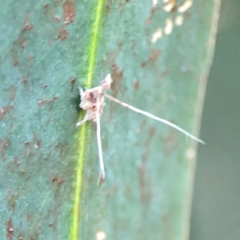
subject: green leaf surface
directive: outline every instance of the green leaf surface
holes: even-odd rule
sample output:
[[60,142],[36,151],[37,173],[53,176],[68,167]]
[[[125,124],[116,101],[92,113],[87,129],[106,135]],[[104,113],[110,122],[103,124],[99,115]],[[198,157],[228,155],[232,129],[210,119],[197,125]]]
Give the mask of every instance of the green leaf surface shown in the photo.
[[[173,1],[167,4],[160,1],[153,8],[154,1],[93,0],[89,1],[36,0],[24,1],[7,0],[0,10],[0,87],[0,214],[0,235],[2,240],[23,239],[67,239],[76,240],[101,239],[100,235],[104,232],[107,239],[152,239],[174,240],[187,239],[196,150],[196,143],[170,127],[138,114],[107,100],[101,122],[103,153],[107,176],[105,182],[97,187],[98,171],[98,155],[95,123],[89,122],[75,130],[75,124],[83,115],[79,108],[78,86],[94,87],[110,72],[114,81],[109,94],[125,102],[175,123],[194,134],[198,132],[207,76],[212,60],[219,6],[219,0],[194,1],[192,6],[182,12],[183,7],[191,1]],[[154,42],[153,35],[158,30],[163,34]],[[172,11],[166,11],[170,5]]]

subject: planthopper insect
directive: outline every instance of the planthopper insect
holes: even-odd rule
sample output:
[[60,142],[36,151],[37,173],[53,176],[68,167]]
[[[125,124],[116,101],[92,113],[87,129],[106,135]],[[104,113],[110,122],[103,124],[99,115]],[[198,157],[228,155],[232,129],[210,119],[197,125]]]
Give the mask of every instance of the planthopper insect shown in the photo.
[[105,104],[105,97],[121,105],[130,109],[131,110],[163,123],[168,125],[183,133],[187,136],[200,143],[205,144],[205,142],[194,136],[178,126],[168,121],[158,117],[148,112],[139,109],[121,101],[107,94],[106,91],[111,88],[112,79],[109,73],[104,80],[100,82],[99,86],[89,89],[84,91],[81,87],[79,90],[81,101],[79,107],[87,111],[83,119],[76,124],[76,128],[80,126],[89,120],[96,122],[97,130],[97,140],[99,156],[100,173],[99,174],[98,184],[105,179],[105,171],[102,150],[101,136],[100,119],[103,112],[103,108]]

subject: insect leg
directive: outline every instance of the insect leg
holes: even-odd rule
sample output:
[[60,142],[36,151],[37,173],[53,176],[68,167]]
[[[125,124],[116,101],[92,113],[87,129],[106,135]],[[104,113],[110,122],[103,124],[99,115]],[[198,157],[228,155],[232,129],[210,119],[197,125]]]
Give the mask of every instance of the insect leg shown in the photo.
[[207,144],[205,142],[194,136],[188,132],[176,125],[164,119],[158,117],[152,114],[137,108],[132,106],[117,99],[105,93],[105,96],[109,99],[117,103],[134,111],[141,114],[158,121],[170,126],[183,133],[187,136],[196,141],[203,144]]
[[77,122],[75,128],[79,127],[80,126],[88,120],[88,113],[86,113],[84,117],[81,121]]
[[99,162],[100,170],[98,182],[98,186],[103,180],[104,182],[105,176],[105,171],[103,157],[102,149],[101,134],[100,115],[99,117],[99,99],[97,99],[97,103],[96,116],[97,132],[97,140],[99,156]]

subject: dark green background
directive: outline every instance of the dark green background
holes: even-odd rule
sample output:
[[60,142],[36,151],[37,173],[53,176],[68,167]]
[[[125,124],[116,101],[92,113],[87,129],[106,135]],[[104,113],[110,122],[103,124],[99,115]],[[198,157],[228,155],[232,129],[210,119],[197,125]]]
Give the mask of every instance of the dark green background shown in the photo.
[[207,142],[206,146],[199,146],[194,192],[190,240],[240,240],[240,234],[240,145],[240,96],[240,16],[239,12],[240,4],[240,0],[231,0],[229,1],[222,1],[218,34],[216,44],[215,55],[208,82],[204,109],[201,130],[201,138]]

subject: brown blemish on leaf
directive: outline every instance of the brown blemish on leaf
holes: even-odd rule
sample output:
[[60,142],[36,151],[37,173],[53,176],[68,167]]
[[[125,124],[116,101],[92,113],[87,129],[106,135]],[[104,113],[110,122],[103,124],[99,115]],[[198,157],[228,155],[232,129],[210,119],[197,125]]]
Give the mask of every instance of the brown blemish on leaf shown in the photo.
[[141,123],[139,127],[139,129],[143,129],[145,126],[147,122],[147,120],[145,118]]
[[53,219],[53,221],[49,223],[49,227],[52,227],[55,231],[56,229],[57,224],[58,226],[59,213],[61,213],[60,205],[61,206],[63,202],[63,199],[60,193],[62,192],[61,188],[60,188],[63,182],[63,179],[57,176],[50,178],[52,183],[54,183],[52,190],[52,191],[54,194],[54,204],[53,209],[49,211],[49,214],[51,214]]
[[27,84],[28,83],[28,79],[25,75],[25,77],[23,77],[22,83]]
[[4,161],[6,160],[6,157],[5,152],[10,145],[10,141],[9,137],[4,138],[6,139],[0,139],[0,144],[1,154]]
[[48,227],[52,227],[55,231],[56,228],[56,224],[57,225],[56,221],[53,222],[48,224],[50,226]]
[[75,84],[76,82],[76,78],[72,78],[74,79],[71,79],[71,84]]
[[166,69],[160,74],[161,79],[162,78],[166,77],[169,73],[169,71],[170,70]]
[[147,19],[146,19],[145,23],[146,25],[150,25],[151,23],[151,19],[149,18]]
[[33,144],[34,148],[37,148],[41,146],[41,141],[37,136],[35,132],[33,132]]
[[38,106],[42,106],[46,105],[47,102],[48,104],[49,100],[47,99],[42,99],[38,101]]
[[152,195],[151,190],[151,186],[149,178],[147,174],[146,167],[147,160],[150,154],[149,145],[150,147],[151,139],[155,132],[155,128],[154,127],[150,127],[148,137],[145,143],[145,147],[146,149],[141,159],[142,160],[141,163],[138,168],[139,181],[140,191],[141,202],[144,203],[149,203]]
[[18,57],[18,53],[16,48],[13,48],[11,52],[12,54],[12,63],[15,68],[19,63]]
[[22,175],[25,175],[26,171],[22,169],[18,172]]
[[26,47],[27,40],[25,36],[25,32],[28,31],[24,28],[20,33],[17,39],[14,43],[14,44],[16,48],[17,51],[17,48],[22,48],[22,49]]
[[30,142],[26,141],[25,143],[24,141],[24,144],[26,147],[30,145]]
[[47,15],[49,10],[49,4],[45,4],[43,7],[44,11],[44,14]]
[[118,93],[121,87],[121,82],[123,75],[123,70],[119,70],[118,66],[114,63],[112,65],[112,77],[113,81],[112,86],[111,88],[113,92],[113,96],[117,96]]
[[150,25],[154,16],[155,12],[158,12],[156,11],[161,10],[161,7],[159,6],[154,6],[156,7],[152,7],[150,10],[150,16],[146,19],[145,23],[146,25]]
[[176,132],[174,130],[170,130],[169,135],[168,133],[167,137],[164,138],[164,154],[167,156],[171,155],[171,154],[177,146],[176,135],[175,136]]
[[12,105],[8,106],[10,105],[6,106],[1,109],[0,110],[0,120],[2,120],[6,114],[7,114],[15,107]]
[[49,86],[47,84],[43,83],[40,85],[44,88],[47,88]]
[[161,53],[162,52],[158,49],[152,49],[149,55],[148,60],[142,62],[141,65],[142,68],[146,67],[146,66],[149,62],[151,63],[155,63],[158,59]]
[[49,4],[45,4],[43,7],[44,19],[45,20],[49,22],[52,22],[54,15],[53,11],[55,10],[51,9]]
[[147,151],[142,155],[142,161],[140,165],[138,167],[139,187],[140,185],[140,198],[142,203],[149,203],[149,202],[151,198],[151,194],[150,185],[148,177],[146,173],[146,164],[149,153],[150,154],[149,150],[145,150]]
[[12,240],[13,238],[14,227],[13,226],[12,219],[10,216],[10,219],[5,223],[6,227],[7,235],[6,235],[8,240]]
[[134,40],[132,40],[131,45],[131,47],[135,55],[135,53],[136,41]]
[[67,38],[68,36],[67,30],[63,27],[61,27],[60,31],[59,29],[58,39],[59,39],[63,40]]
[[152,126],[149,130],[149,136],[152,137],[153,137],[153,136],[155,133],[155,128],[153,127]]
[[16,40],[14,41],[12,49],[11,48],[12,60],[13,66],[17,66],[19,63],[18,56],[18,52],[19,48],[21,49],[26,47],[27,40],[25,36],[25,33],[30,30],[32,29],[32,28],[31,24],[27,21],[25,21],[24,26]]
[[32,61],[34,57],[33,55],[29,55],[28,57],[28,61]]
[[[54,40],[49,40],[48,43],[49,47],[50,46],[56,41]],[[58,39],[60,37],[55,38]]]
[[57,183],[57,186],[60,187],[63,182],[63,180],[57,177],[53,177],[51,180],[52,183]]
[[152,62],[156,62],[158,59],[160,55],[161,51],[158,49],[153,49],[150,54],[149,56],[149,60]]
[[11,86],[10,87],[5,89],[6,92],[8,92],[10,100],[13,100],[15,98],[16,92],[16,86],[13,85]]
[[55,146],[55,147],[58,151],[59,149],[59,154],[60,158],[65,159],[66,155],[67,155],[69,150],[69,146],[67,142],[60,142],[56,145]]
[[139,81],[135,81],[134,84],[134,88],[137,90],[139,90],[140,84],[139,86]]
[[112,4],[112,0],[107,0],[106,5],[106,12],[108,13],[110,9]]
[[62,21],[61,20],[60,16],[57,16],[57,15],[53,18],[58,22]]
[[118,190],[118,186],[113,187],[111,190],[110,188],[106,194],[106,197],[109,198],[113,196],[117,191]]
[[27,141],[25,142],[24,143],[24,149],[22,157],[24,158],[29,156],[31,152],[30,148],[29,150],[30,144],[31,143]]
[[57,96],[56,96],[54,96],[51,101],[53,102],[59,99],[58,98]]
[[43,106],[47,105],[51,108],[49,109],[52,110],[53,105],[56,101],[58,98],[58,96],[55,96],[51,99],[42,99],[38,101],[38,106],[42,107]]
[[30,222],[31,222],[32,217],[30,216],[32,215],[28,214],[26,216],[27,221]]
[[10,211],[13,211],[15,208],[17,200],[21,197],[17,194],[14,194],[10,192],[9,194],[11,195],[7,198],[8,203],[8,207]]
[[30,159],[34,154],[34,152],[31,148],[30,150],[25,148],[24,149],[24,154],[23,152],[22,158]]
[[19,161],[17,156],[15,156],[14,159],[14,163],[18,166],[22,163]]
[[24,24],[24,28],[26,31],[30,31],[32,28],[32,26],[29,21],[26,21]]
[[63,5],[63,9],[64,17],[65,24],[69,24],[73,22],[74,22],[75,14],[76,10],[75,8],[75,4],[74,2],[70,0],[66,0]]
[[24,39],[21,43],[20,41],[21,46],[20,44],[21,48],[25,48],[27,43],[26,39],[25,41]]
[[123,43],[121,42],[119,42],[118,47],[119,51],[121,51]]

